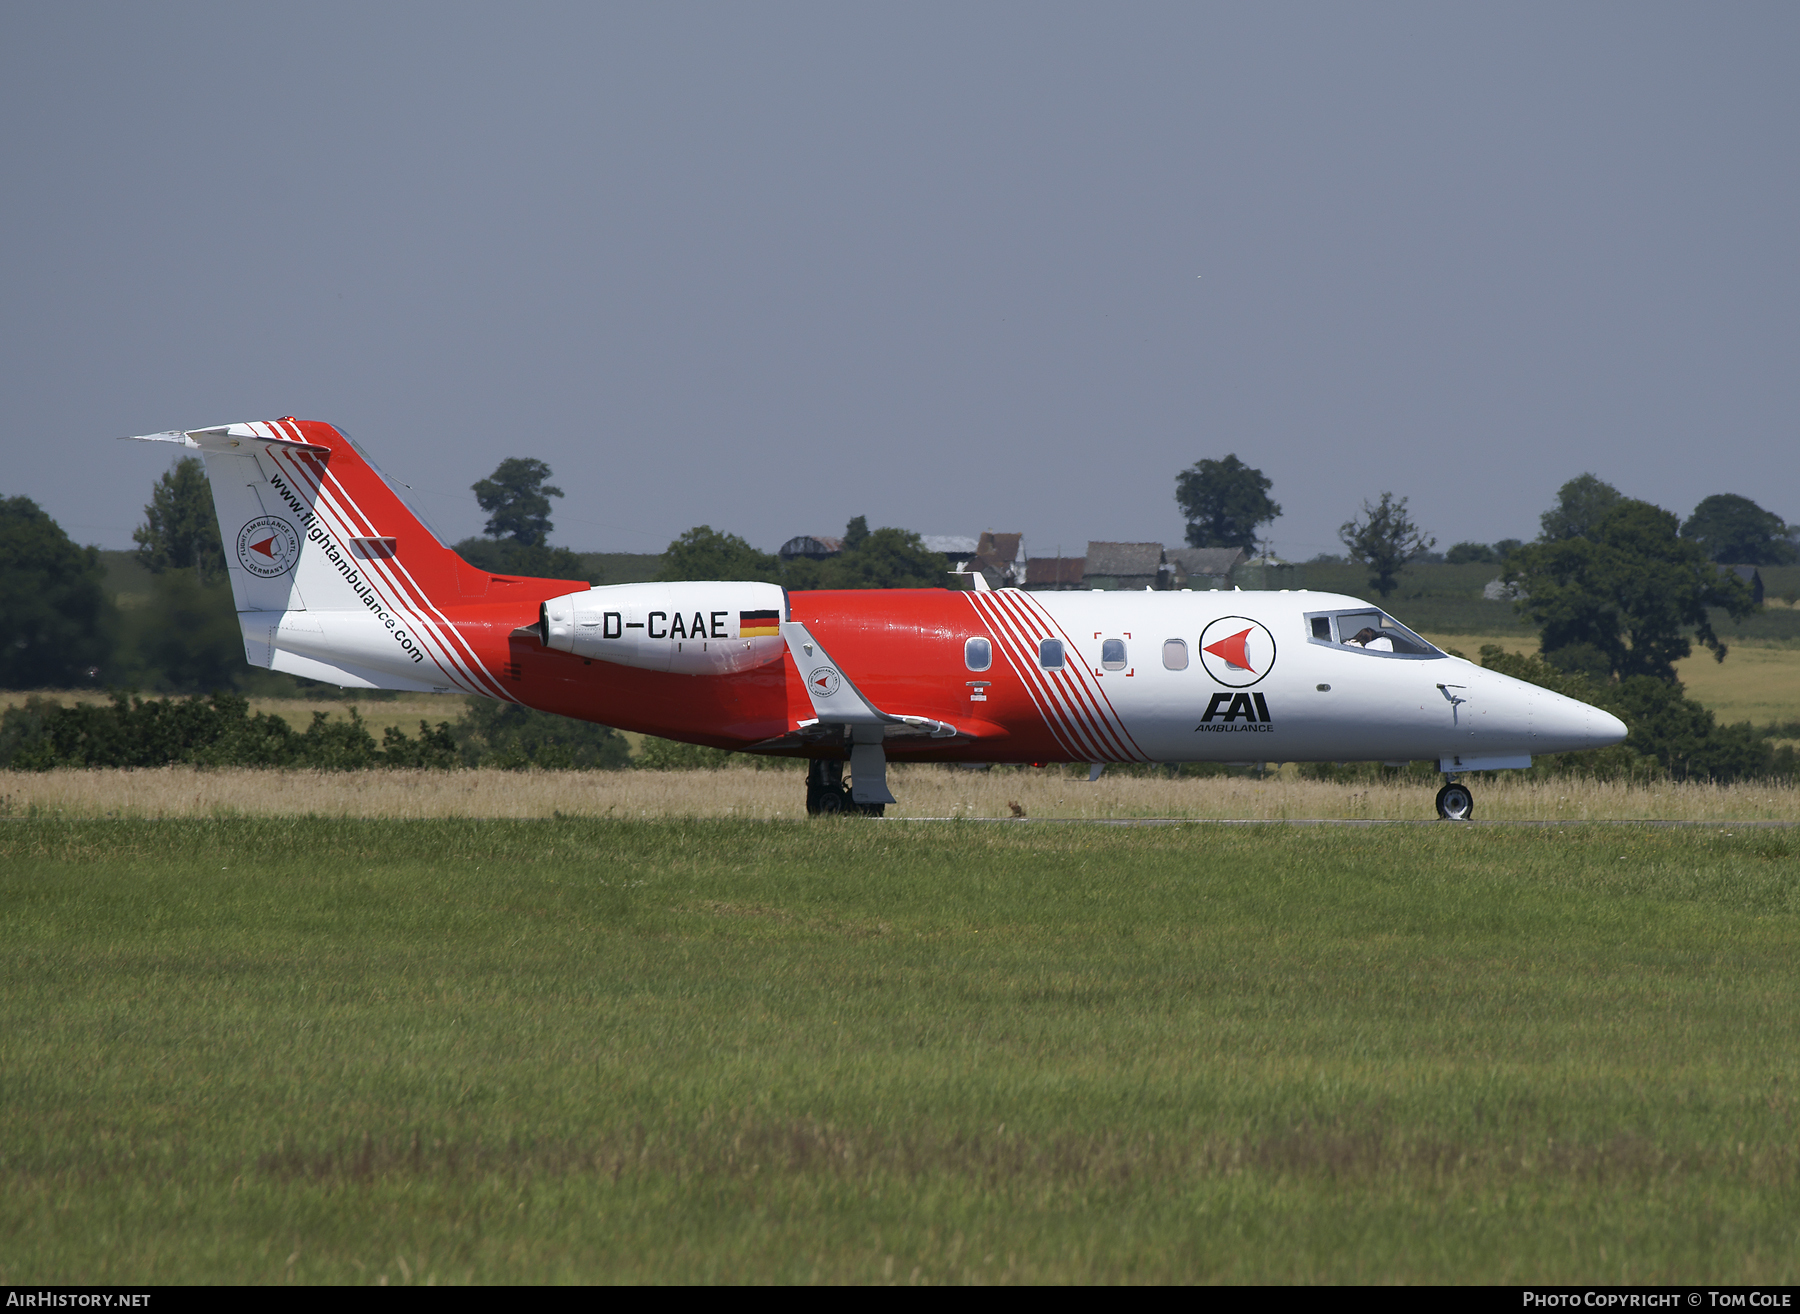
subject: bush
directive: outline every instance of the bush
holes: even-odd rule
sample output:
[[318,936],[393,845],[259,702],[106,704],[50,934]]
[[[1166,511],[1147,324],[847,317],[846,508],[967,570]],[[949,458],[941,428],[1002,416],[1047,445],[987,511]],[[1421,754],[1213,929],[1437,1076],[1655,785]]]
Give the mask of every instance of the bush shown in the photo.
[[1486,544],[1465,540],[1454,545],[1444,554],[1444,560],[1450,565],[1475,564],[1486,564],[1498,562],[1499,556],[1492,547]]
[[115,692],[108,705],[80,704],[69,706],[34,697],[0,715],[0,766],[26,770],[108,767],[149,768],[169,765],[287,767],[346,770],[375,766],[454,766],[457,756],[447,723],[432,731],[421,722],[421,740],[413,741],[397,729],[389,729],[379,749],[353,707],[345,721],[331,721],[325,712],[315,712],[307,731],[296,734],[283,718],[264,713],[250,714],[247,700],[231,692],[184,699],[145,699]]
[[623,735],[612,728],[484,698],[469,697],[464,715],[448,731],[453,737],[463,765],[521,769],[534,766],[545,769],[612,770],[631,766],[629,746]]
[[728,751],[699,745],[645,736],[634,764],[641,769],[664,771],[716,768],[726,765],[734,755]]
[[637,755],[632,764],[640,769],[665,771],[711,769],[728,766],[754,770],[804,770],[808,764],[805,759],[736,752],[645,735]]

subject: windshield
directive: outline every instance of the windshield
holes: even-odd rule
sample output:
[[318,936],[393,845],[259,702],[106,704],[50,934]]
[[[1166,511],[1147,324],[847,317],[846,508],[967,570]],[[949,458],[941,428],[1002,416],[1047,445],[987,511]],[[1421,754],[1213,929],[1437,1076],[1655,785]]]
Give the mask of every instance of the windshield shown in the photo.
[[1396,656],[1436,658],[1445,654],[1377,608],[1360,607],[1336,612],[1308,613],[1309,638],[1312,642],[1350,648],[1361,652]]

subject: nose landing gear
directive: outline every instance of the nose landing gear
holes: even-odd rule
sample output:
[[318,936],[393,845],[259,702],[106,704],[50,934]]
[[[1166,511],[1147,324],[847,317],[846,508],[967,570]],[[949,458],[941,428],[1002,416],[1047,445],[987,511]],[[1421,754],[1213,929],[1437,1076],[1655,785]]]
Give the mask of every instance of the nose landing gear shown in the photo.
[[1440,818],[1455,821],[1466,821],[1472,819],[1473,809],[1473,796],[1469,788],[1452,777],[1436,794],[1436,808]]

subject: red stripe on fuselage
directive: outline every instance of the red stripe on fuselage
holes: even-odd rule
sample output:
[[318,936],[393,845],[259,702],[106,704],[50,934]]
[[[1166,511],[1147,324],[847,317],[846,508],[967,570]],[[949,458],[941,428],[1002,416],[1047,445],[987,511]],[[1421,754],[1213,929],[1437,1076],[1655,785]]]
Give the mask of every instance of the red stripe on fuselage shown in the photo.
[[[1073,680],[1092,712],[1106,728],[1111,742],[1116,746],[1122,760],[1148,760],[1148,755],[1136,744],[1088,663],[1084,660],[1070,669],[1075,672]],[[1041,603],[1027,594],[1017,592],[1013,596],[1042,618],[1043,623],[1062,636],[1069,651],[1079,653],[1075,640]]]

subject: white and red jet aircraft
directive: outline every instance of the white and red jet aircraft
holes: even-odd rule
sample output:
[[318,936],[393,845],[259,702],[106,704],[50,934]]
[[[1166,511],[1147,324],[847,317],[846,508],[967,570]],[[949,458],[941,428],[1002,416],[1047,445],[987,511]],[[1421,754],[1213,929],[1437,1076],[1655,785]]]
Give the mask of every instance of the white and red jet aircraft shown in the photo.
[[1107,762],[1436,761],[1449,780],[1436,797],[1440,816],[1469,818],[1473,799],[1457,772],[1528,767],[1532,755],[1618,744],[1627,727],[1608,713],[1446,655],[1366,601],[1318,592],[1028,592],[951,589],[793,592],[762,582],[643,583],[592,588],[584,581],[507,577],[471,567],[438,539],[354,442],[329,424],[288,418],[145,436],[199,450],[207,466],[249,663],[345,687],[469,693],[658,736],[739,751],[808,758],[807,810],[879,815],[887,802],[886,762],[1089,762],[1095,776]]

